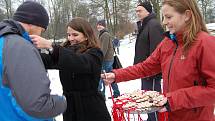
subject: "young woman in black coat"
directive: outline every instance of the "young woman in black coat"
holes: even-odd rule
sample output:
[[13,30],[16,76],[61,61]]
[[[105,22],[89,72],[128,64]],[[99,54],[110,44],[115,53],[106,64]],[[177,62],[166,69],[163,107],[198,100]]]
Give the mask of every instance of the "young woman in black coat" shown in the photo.
[[64,111],[63,118],[64,121],[111,121],[111,118],[106,106],[105,101],[101,94],[97,90],[100,78],[101,68],[103,57],[102,52],[98,46],[96,37],[92,28],[89,23],[85,20],[81,18],[74,18],[68,23],[67,28],[67,41],[62,45],[54,45],[49,41],[45,39],[35,35],[31,35],[32,40],[38,48],[46,48],[50,50],[50,54],[41,54],[46,68],[54,68],[59,69],[60,78],[63,89],[63,93],[67,100],[67,109],[65,113]]

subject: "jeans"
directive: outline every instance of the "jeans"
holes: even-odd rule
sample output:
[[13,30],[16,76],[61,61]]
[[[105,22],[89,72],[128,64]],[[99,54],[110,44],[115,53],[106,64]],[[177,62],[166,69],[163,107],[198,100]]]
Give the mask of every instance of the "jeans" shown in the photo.
[[[102,70],[105,70],[107,72],[111,72],[112,70],[112,68],[113,60],[109,61],[104,61],[102,64]],[[113,95],[114,97],[118,97],[120,94],[120,93],[117,83],[112,83],[111,86],[113,90]],[[100,78],[99,87],[98,85],[98,90],[101,91],[102,94],[105,98],[105,85],[103,80],[101,79]]]

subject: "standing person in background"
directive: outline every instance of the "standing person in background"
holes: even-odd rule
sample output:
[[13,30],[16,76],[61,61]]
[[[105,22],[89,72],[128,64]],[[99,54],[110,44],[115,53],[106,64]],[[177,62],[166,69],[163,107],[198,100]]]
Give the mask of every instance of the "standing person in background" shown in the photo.
[[[107,29],[106,28],[106,24],[105,20],[101,20],[97,22],[97,27],[96,25],[98,32],[99,30],[99,42],[101,47],[102,53],[103,51],[104,59],[102,65],[102,70],[106,70],[104,71],[108,72],[112,71],[112,66],[114,59],[114,50],[112,42],[112,38]],[[114,98],[118,97],[120,95],[120,91],[119,90],[118,85],[113,83],[112,85],[111,83],[111,86],[113,90],[113,94]],[[102,92],[102,93],[105,98],[105,85],[103,80],[101,78],[99,85],[98,90]],[[103,89],[102,87],[103,85]]]
[[64,96],[51,95],[50,85],[50,81],[48,77],[41,58],[39,53],[37,49],[32,43],[29,34],[35,34],[40,36],[43,31],[47,28],[49,22],[49,18],[47,13],[44,7],[37,2],[27,1],[20,5],[15,12],[13,16],[13,20],[5,20],[0,23],[0,73],[0,120],[3,121],[53,121],[53,117],[54,117],[62,113],[66,110],[66,101]]
[[[215,103],[215,53],[215,37],[210,35],[207,29],[203,18],[197,4],[196,0],[164,0],[162,3],[163,24],[166,25],[169,31],[165,33],[165,37],[153,53],[144,61],[140,63],[133,66],[128,67],[124,69],[113,70],[113,73],[107,73],[106,76],[107,80],[104,80],[108,83],[115,81],[116,83],[119,82],[136,79],[137,78],[150,76],[162,72],[163,82],[163,91],[166,97],[160,104],[161,107],[164,103],[164,108],[160,110],[160,112],[167,111],[169,112],[169,121],[215,121],[214,113]],[[101,76],[104,78],[104,75]]]
[[50,54],[41,54],[44,63],[47,69],[55,67],[54,68],[59,70],[60,78],[61,83],[63,88],[63,93],[66,97],[68,104],[66,112],[63,115],[63,120],[66,121],[111,121],[111,118],[106,106],[105,101],[102,95],[98,90],[98,87],[100,78],[103,56],[102,52],[97,43],[97,40],[94,32],[88,21],[87,21],[82,18],[74,18],[68,23],[67,28],[67,38],[66,42],[61,45],[54,45],[49,41],[45,39],[35,35],[30,35],[35,45],[39,48],[46,48],[50,50]]
[[[156,16],[152,11],[152,7],[150,2],[140,2],[136,8],[136,13],[139,20],[137,23],[138,31],[135,47],[135,51],[134,64],[136,64],[143,61],[147,59],[155,49],[160,42],[162,41],[163,37],[162,37],[163,32],[164,32],[160,23],[156,20]],[[143,78],[140,80],[142,81],[141,88],[143,90],[153,90],[161,92],[161,74],[157,74],[157,75],[151,77]],[[156,114],[154,113],[150,113],[152,114],[148,114],[148,118],[147,121],[156,121]]]
[[120,41],[119,40],[117,37],[114,37],[113,41],[111,42],[113,42],[113,46],[116,53],[117,54],[119,54]]

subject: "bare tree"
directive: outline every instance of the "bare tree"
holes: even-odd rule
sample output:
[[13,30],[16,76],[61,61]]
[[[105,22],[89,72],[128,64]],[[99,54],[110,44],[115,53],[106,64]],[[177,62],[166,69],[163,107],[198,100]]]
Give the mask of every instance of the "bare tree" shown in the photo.
[[153,4],[153,9],[156,14],[157,19],[160,21],[161,21],[161,17],[159,16],[161,15],[160,12],[161,5],[160,7],[161,3],[161,0],[151,0],[152,6]]
[[9,18],[7,19],[11,18],[13,13],[12,12],[12,4],[11,0],[4,0],[5,10],[6,8],[6,13],[7,17],[5,18]]
[[[209,18],[214,19],[210,17],[213,16],[213,11],[215,7],[215,3],[214,0],[198,0],[198,2],[200,6],[199,6],[201,9],[203,17],[207,23],[208,22],[210,21]],[[210,14],[212,15],[209,15]]]

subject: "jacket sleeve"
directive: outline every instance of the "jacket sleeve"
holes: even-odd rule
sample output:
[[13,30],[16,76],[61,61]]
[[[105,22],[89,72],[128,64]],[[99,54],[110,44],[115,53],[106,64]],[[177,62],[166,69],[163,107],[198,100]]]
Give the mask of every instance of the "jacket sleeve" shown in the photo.
[[215,59],[215,53],[214,55],[215,49],[215,38],[214,37],[208,38],[202,41],[202,46],[198,47],[198,51],[196,55],[198,63],[197,61],[198,66],[195,68],[199,70],[200,76],[204,79],[200,81],[206,80],[206,86],[204,86],[200,84],[199,85],[181,89],[173,92],[167,93],[167,95],[169,102],[171,110],[172,111],[183,109],[189,109],[201,107],[205,106],[209,106],[214,105],[215,99],[215,63],[214,65]]
[[112,42],[111,38],[108,32],[105,32],[101,35],[100,40],[101,44],[100,42],[102,52],[103,52],[104,57],[105,56],[109,48],[109,46],[110,44],[108,43]]
[[146,60],[132,66],[126,67],[128,68],[120,69],[116,69],[112,71],[115,73],[116,79],[115,77],[115,82],[119,82],[133,80],[135,79],[149,77],[157,74],[161,72],[160,57],[161,59],[160,55],[161,43],[152,54],[152,55],[147,58]]
[[46,69],[58,69],[58,64],[57,66],[58,62],[59,54],[59,49],[62,47],[60,45],[56,45],[56,43],[53,47],[53,51],[51,54],[49,51],[49,54],[44,53],[40,53],[42,60]]
[[91,73],[95,71],[97,71],[97,67],[100,67],[101,64],[103,59],[103,55],[101,50],[97,48],[88,49],[86,52],[82,53],[76,53],[72,50],[68,48],[61,47],[59,50],[59,59],[58,66],[60,70],[68,70],[72,72],[85,73]]
[[149,31],[148,35],[149,33],[148,37],[149,35],[150,50],[150,54],[152,53],[163,39],[163,31],[164,33],[162,26],[156,21],[152,21],[155,23],[149,24],[148,23],[149,27]]
[[9,41],[5,41],[4,48],[3,65],[4,73],[3,77],[6,82],[6,86],[10,88],[13,95],[16,101],[25,112],[30,115],[37,118],[51,118],[56,116],[62,113],[66,110],[66,106],[67,106],[65,98],[63,96],[53,95],[50,94],[51,90],[50,89],[50,81],[48,77],[39,53],[38,51],[31,43],[27,42],[20,37],[15,35],[6,39]]
[[53,60],[51,55],[49,54],[44,53],[40,53],[41,57],[45,67],[45,69],[55,69],[53,68],[57,66],[54,65],[56,65]]

